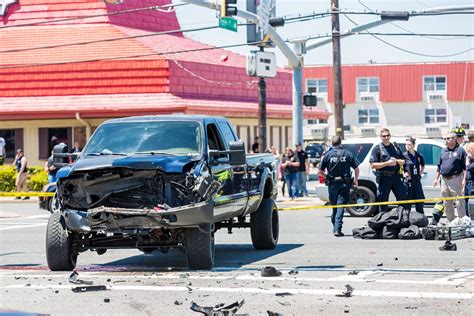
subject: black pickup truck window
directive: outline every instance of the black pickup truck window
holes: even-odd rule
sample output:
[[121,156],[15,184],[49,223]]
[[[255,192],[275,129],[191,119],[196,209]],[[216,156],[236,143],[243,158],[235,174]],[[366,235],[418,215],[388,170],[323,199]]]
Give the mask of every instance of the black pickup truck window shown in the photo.
[[236,139],[233,132],[231,128],[227,122],[219,122],[218,125],[221,132],[224,138],[225,143],[228,144],[230,140],[231,141],[235,141]]
[[154,121],[156,122],[134,122],[105,124],[99,128],[83,151],[83,155],[102,155],[121,154],[125,155],[142,153],[147,154],[154,154],[165,153],[181,155],[184,154],[197,154],[201,152],[202,142],[202,138],[199,124],[195,122]]
[[208,141],[209,149],[212,150],[217,150],[222,151],[226,149],[217,129],[216,125],[210,123],[207,127]]

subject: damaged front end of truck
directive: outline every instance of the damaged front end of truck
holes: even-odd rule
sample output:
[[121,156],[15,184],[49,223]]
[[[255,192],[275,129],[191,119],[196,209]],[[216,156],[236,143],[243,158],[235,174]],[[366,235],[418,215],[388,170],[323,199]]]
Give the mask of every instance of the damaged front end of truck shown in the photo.
[[[91,250],[103,255],[108,249],[135,248],[147,253],[157,250],[165,252],[174,247],[181,248],[187,244],[186,239],[200,232],[212,234],[214,204],[212,198],[221,185],[219,181],[213,179],[204,156],[199,126],[191,123],[170,124],[166,128],[145,123],[140,129],[124,124],[122,128],[131,128],[130,133],[122,132],[127,138],[140,137],[135,140],[137,145],[129,145],[125,139],[118,145],[110,142],[104,146],[103,131],[111,133],[109,124],[94,134],[90,142],[76,162],[65,166],[58,171],[57,195],[61,205],[61,212],[51,215],[47,232],[47,253],[48,265],[51,270],[72,270],[76,264],[77,257],[82,251]],[[183,132],[187,132],[192,138],[181,145],[176,139],[166,138],[162,133],[175,127],[175,136],[179,137]],[[67,158],[67,147],[59,145],[54,150],[55,163],[64,163]],[[156,137],[153,148],[140,145],[152,136]],[[156,144],[161,144],[161,148],[157,151]],[[208,268],[209,264],[202,266]]]

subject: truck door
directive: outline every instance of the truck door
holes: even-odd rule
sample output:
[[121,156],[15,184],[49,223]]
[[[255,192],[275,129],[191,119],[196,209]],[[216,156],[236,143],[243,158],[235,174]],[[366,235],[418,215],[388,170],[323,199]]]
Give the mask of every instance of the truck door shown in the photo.
[[[219,156],[209,156],[209,165],[213,178],[221,183],[220,189],[213,195],[213,200],[215,204],[214,211],[214,218],[216,222],[232,217],[233,207],[234,203],[232,195],[233,195],[233,171],[229,161],[228,155],[224,154]],[[206,128],[208,144],[208,150],[217,150],[222,151],[226,150],[223,139],[220,134],[215,123],[209,123]]]
[[[247,206],[248,198],[248,179],[247,164],[240,165],[235,165],[231,166],[233,173],[233,188],[232,197],[234,204],[233,212],[237,214],[242,214]],[[218,126],[221,133],[224,139],[225,145],[227,149],[228,145],[230,141],[236,141],[237,137],[235,132],[231,126],[227,121],[218,121]]]

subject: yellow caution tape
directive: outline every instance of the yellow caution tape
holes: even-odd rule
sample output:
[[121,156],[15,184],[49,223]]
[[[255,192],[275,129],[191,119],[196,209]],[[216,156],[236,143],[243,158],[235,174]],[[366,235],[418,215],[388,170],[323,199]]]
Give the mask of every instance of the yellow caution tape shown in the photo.
[[425,199],[420,199],[397,201],[380,202],[368,203],[352,204],[334,205],[318,205],[306,206],[292,207],[278,208],[278,211],[289,211],[306,210],[328,208],[336,208],[345,207],[343,208],[352,207],[377,206],[384,205],[391,205],[408,204],[432,202],[444,201],[457,200],[469,199],[474,198],[474,196],[459,196],[457,197],[448,197]]
[[50,197],[54,196],[55,193],[53,192],[0,192],[0,197]]

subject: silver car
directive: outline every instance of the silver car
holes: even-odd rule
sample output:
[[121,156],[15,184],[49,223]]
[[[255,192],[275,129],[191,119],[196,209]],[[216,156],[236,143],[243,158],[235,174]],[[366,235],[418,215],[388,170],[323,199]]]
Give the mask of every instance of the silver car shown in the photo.
[[[370,157],[373,147],[377,146],[380,142],[380,138],[360,138],[344,140],[342,147],[350,150],[359,161],[360,165],[359,188],[351,191],[348,204],[354,204],[371,203],[376,201],[377,187],[374,173],[369,164]],[[441,141],[432,139],[417,139],[415,149],[424,156],[425,162],[425,169],[421,179],[424,192],[426,199],[441,197],[441,187],[433,187],[434,178],[441,151],[446,145]],[[364,206],[362,207],[352,207],[345,209],[353,216],[370,216],[376,211],[376,206]],[[324,182],[324,178],[319,176],[319,182],[316,186],[316,193],[319,198],[324,201],[329,201],[328,189]],[[397,143],[402,151],[406,151],[404,138],[392,137],[391,142]],[[390,193],[390,200],[395,201],[394,193]]]

